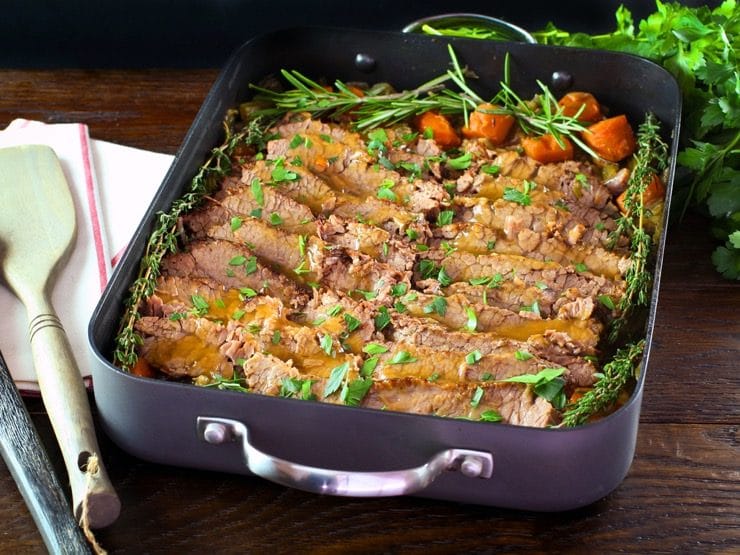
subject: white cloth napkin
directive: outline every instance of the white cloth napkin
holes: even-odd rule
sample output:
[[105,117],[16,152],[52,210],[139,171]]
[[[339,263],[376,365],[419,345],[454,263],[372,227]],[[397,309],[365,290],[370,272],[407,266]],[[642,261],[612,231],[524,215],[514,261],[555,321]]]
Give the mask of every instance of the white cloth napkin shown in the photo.
[[[85,124],[49,124],[16,118],[0,134],[0,148],[28,144],[44,144],[53,148],[59,158],[73,197],[77,219],[77,237],[71,256],[58,276],[52,292],[52,303],[67,333],[82,376],[86,378],[90,376],[93,358],[87,343],[87,326],[93,310],[109,278],[112,267],[121,255],[172,161],[172,156],[123,146],[90,138]],[[0,289],[0,348],[19,389],[26,392],[38,390],[27,334],[27,317],[24,307],[3,284]]]

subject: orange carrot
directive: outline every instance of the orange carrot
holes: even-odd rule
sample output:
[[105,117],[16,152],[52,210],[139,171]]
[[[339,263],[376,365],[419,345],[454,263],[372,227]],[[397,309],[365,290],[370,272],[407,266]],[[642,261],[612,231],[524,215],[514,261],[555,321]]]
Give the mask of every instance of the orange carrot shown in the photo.
[[501,114],[494,114],[486,111],[495,109],[499,107],[491,104],[485,103],[478,106],[476,110],[469,115],[469,125],[462,128],[463,135],[467,138],[486,138],[495,145],[500,145],[505,141],[512,127],[515,122],[515,118],[509,115]]
[[566,137],[560,137],[565,147],[560,146],[554,136],[550,135],[544,135],[540,137],[526,137],[522,138],[521,144],[527,156],[541,163],[546,163],[559,162],[572,159],[574,155],[574,151],[572,143]]
[[636,142],[632,128],[625,115],[621,115],[602,120],[590,126],[582,134],[583,141],[601,157],[608,161],[618,162],[630,156],[636,150]]
[[424,133],[427,129],[431,129],[433,138],[438,145],[443,148],[450,148],[458,146],[461,142],[451,123],[445,116],[433,111],[429,111],[422,114],[418,117],[416,122],[417,128],[420,132]]
[[570,92],[563,96],[558,103],[563,109],[563,114],[569,117],[575,116],[582,107],[582,110],[578,117],[578,121],[586,123],[595,123],[603,118],[600,105],[596,99],[592,94],[584,92]]
[[129,371],[134,375],[144,377],[153,378],[156,376],[156,372],[154,370],[144,358],[140,356],[137,360],[135,364]]
[[365,95],[364,90],[356,86],[350,85],[346,87],[354,94],[359,97],[364,97]]
[[[665,196],[665,187],[661,180],[657,175],[653,174],[650,182],[643,193],[643,202],[645,207],[650,207],[663,200]],[[626,213],[626,208],[624,204],[627,191],[624,191],[617,197],[616,202],[621,212],[624,214]]]

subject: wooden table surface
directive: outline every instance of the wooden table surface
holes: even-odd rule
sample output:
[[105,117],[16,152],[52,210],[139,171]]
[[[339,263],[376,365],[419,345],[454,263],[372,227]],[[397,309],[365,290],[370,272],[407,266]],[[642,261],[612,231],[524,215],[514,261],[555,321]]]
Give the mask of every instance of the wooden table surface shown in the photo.
[[[124,506],[118,522],[95,534],[110,553],[185,553],[402,552],[417,553],[522,552],[740,553],[740,452],[737,445],[740,416],[740,285],[720,279],[708,259],[712,246],[706,221],[693,215],[681,225],[670,229],[650,368],[644,398],[636,455],[629,475],[616,491],[587,508],[560,514],[540,514],[409,498],[362,500],[322,497],[280,487],[259,479],[155,465],[133,458],[101,436],[104,459]],[[21,71],[0,70],[0,129],[19,116],[49,122],[85,122],[94,138],[174,154],[217,73],[209,70]],[[7,469],[0,462],[0,553],[44,553],[43,543]],[[41,400],[30,398],[25,402],[64,483],[63,467]]]

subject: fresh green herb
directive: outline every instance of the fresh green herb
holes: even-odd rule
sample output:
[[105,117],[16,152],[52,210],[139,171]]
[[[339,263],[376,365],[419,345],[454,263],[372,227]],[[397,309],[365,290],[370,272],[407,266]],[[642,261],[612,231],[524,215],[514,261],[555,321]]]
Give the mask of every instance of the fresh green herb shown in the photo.
[[343,314],[343,318],[347,327],[347,331],[351,333],[360,327],[361,323],[359,319],[348,313]]
[[599,302],[605,307],[610,310],[615,310],[615,305],[613,300],[610,296],[606,295],[599,295],[598,298]]
[[503,281],[503,276],[500,272],[492,276],[490,276],[470,279],[469,282],[472,285],[481,286],[479,285],[485,286],[489,288],[495,288],[500,287]]
[[231,266],[242,266],[247,261],[247,257],[246,257],[242,255],[237,255],[229,260],[228,264]]
[[293,270],[295,274],[300,275],[306,274],[310,272],[311,270],[306,267],[306,263],[305,259],[303,260],[302,260],[298,267],[294,268]]
[[447,160],[446,165],[448,168],[456,170],[464,170],[469,168],[472,160],[472,156],[470,152],[465,152],[464,154],[456,158],[452,158]]
[[441,375],[437,372],[433,372],[427,379],[428,382],[433,383],[434,383],[439,380],[440,376]]
[[447,241],[441,241],[440,246],[444,252],[446,257],[447,256],[448,256],[457,250],[457,248],[452,245]]
[[246,382],[245,377],[239,373],[235,371],[230,379],[219,375],[214,376],[211,381],[202,387],[213,388],[221,390],[233,391],[245,393],[249,392]]
[[391,289],[391,295],[394,297],[399,297],[406,294],[409,286],[405,283],[401,282],[394,285]]
[[482,355],[481,351],[476,349],[466,355],[465,360],[468,365],[472,365],[478,362],[482,359]]
[[391,322],[391,318],[389,313],[387,307],[381,305],[378,309],[378,314],[375,316],[374,321],[376,330],[380,331],[384,329]]
[[531,312],[537,315],[537,316],[541,316],[540,309],[538,302],[539,301],[535,301],[530,305],[524,305],[520,307],[520,311],[527,312]]
[[476,388],[470,403],[470,407],[477,408],[483,398],[485,391],[480,386],[476,387]]
[[595,229],[599,231],[603,231],[605,228],[605,226],[603,222],[599,221],[594,225]]
[[446,314],[447,306],[447,302],[445,298],[441,296],[435,296],[431,303],[423,307],[423,312],[426,314],[436,313],[441,316],[443,316]]
[[486,373],[482,374],[481,379],[483,381],[489,381],[493,379],[493,375],[489,372],[484,372]]
[[325,398],[339,390],[346,378],[348,374],[350,366],[349,362],[344,362],[344,363],[334,368],[331,372],[324,389],[323,396]]
[[360,373],[364,377],[371,377],[379,361],[379,356],[372,356],[364,361]]
[[476,331],[478,323],[477,315],[472,307],[468,306],[465,310],[466,311],[467,319],[465,326],[465,330],[472,332]]
[[275,163],[271,172],[271,178],[273,182],[278,183],[289,181],[294,181],[300,179],[297,173],[292,171],[285,168],[285,163],[284,159],[280,158],[275,161]]
[[496,411],[492,409],[484,411],[480,415],[479,420],[486,422],[499,422],[503,420],[503,417]]
[[584,263],[580,262],[574,265],[574,268],[577,272],[581,273],[589,271],[588,270],[588,268]]
[[419,263],[419,271],[422,279],[427,279],[432,277],[439,272],[437,267],[433,261],[426,259],[422,259]]
[[283,221],[282,217],[277,213],[276,212],[272,212],[269,217],[269,223],[274,226],[277,226],[282,225]]
[[373,380],[369,378],[357,378],[349,383],[342,391],[340,398],[347,406],[358,406],[362,401],[373,384]]
[[279,396],[289,398],[293,397],[305,400],[315,400],[316,396],[312,392],[312,386],[314,382],[310,379],[302,380],[298,378],[284,378],[281,383],[281,387],[279,392]]
[[298,238],[298,244],[299,252],[302,257],[306,255],[307,236],[305,235],[299,235]]
[[533,358],[533,355],[526,351],[517,350],[515,353],[515,359],[519,361],[525,361]]
[[566,212],[570,212],[570,209],[566,203],[563,199],[559,199],[552,205],[557,208]]
[[418,234],[415,230],[408,228],[405,231],[406,236],[410,239],[408,240],[414,241],[418,238]]
[[257,261],[256,256],[251,256],[246,260],[244,264],[245,274],[248,275],[257,272],[258,267],[257,266]]
[[375,355],[384,353],[388,351],[388,347],[375,343],[370,343],[363,347],[362,351],[366,353],[371,355]]
[[381,183],[376,195],[378,199],[388,200],[392,202],[397,202],[398,199],[396,193],[391,189],[396,185],[392,180],[386,179]]
[[290,143],[289,144],[289,148],[294,149],[302,145],[304,141],[303,137],[299,136],[301,135],[296,134],[292,139]]
[[500,381],[515,383],[522,383],[532,385],[535,393],[549,401],[555,408],[560,409],[565,406],[566,400],[564,390],[565,380],[560,377],[566,370],[562,368],[546,368],[535,374],[526,374],[518,376],[514,376]]
[[271,343],[274,345],[280,344],[281,340],[281,334],[280,330],[275,330],[272,335],[271,339]]
[[200,295],[195,294],[191,296],[191,301],[193,305],[193,313],[197,316],[203,316],[207,314],[209,310],[209,303]]
[[244,315],[246,313],[245,310],[241,309],[237,309],[231,314],[231,319],[237,321],[241,319]]
[[250,184],[250,190],[252,195],[259,207],[264,207],[264,193],[261,182],[258,178],[254,178]]
[[592,389],[571,405],[566,408],[560,426],[569,427],[580,425],[586,422],[592,415],[609,408],[618,400],[620,394],[636,374],[638,365],[642,356],[645,344],[643,340],[618,350],[612,360],[603,366],[601,376]]
[[437,276],[437,280],[438,280],[441,286],[446,287],[452,284],[453,280],[446,271],[444,267],[441,267]]
[[523,188],[521,191],[512,187],[504,187],[503,199],[509,201],[517,203],[523,206],[529,206],[531,203],[531,198],[530,193],[536,186],[533,181],[525,180],[523,183]]
[[413,363],[418,360],[408,352],[403,350],[396,353],[387,363],[392,365]]
[[328,310],[327,313],[328,316],[333,317],[338,316],[343,310],[343,308],[339,303]]
[[426,245],[421,243],[417,243],[416,245],[416,249],[421,252],[425,252],[429,250],[429,247]]
[[357,289],[353,291],[363,296],[367,301],[373,300],[377,298],[377,292],[373,291],[368,291]]
[[451,224],[454,218],[454,211],[450,210],[444,210],[439,213],[437,217],[436,224],[439,227]]
[[492,164],[487,164],[489,165],[485,165],[481,166],[480,170],[484,173],[490,175],[496,175],[500,173],[500,166]]
[[237,217],[232,217],[230,220],[230,225],[231,231],[235,231],[239,229],[242,225],[243,222],[241,218]]
[[334,356],[333,349],[333,340],[332,335],[326,334],[321,336],[320,341],[320,347],[326,354],[330,356]]

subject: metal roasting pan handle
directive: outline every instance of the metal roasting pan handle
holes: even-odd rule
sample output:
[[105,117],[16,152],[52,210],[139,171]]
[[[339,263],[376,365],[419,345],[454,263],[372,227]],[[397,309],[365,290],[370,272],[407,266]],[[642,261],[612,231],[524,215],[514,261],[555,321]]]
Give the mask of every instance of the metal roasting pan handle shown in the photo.
[[394,471],[366,472],[340,471],[302,465],[272,456],[257,449],[250,443],[248,428],[237,420],[213,417],[198,417],[196,424],[199,439],[215,445],[236,441],[241,441],[247,468],[256,475],[282,485],[315,493],[339,496],[360,497],[381,497],[407,495],[423,490],[445,471],[457,471],[469,478],[490,478],[493,471],[493,458],[489,452],[461,449],[447,449],[439,452],[421,466]]

